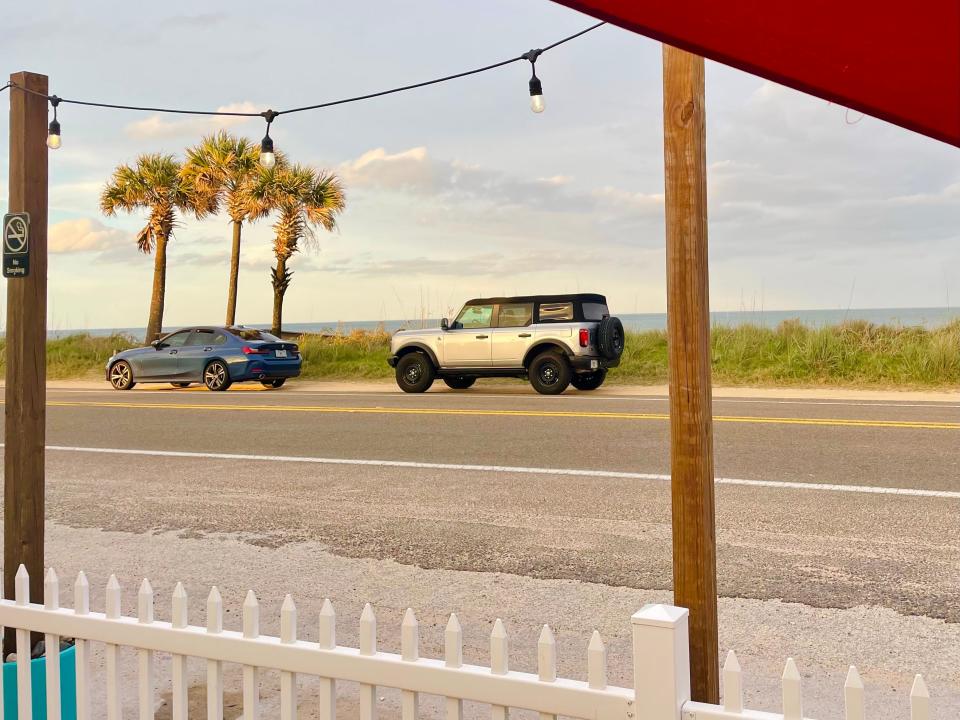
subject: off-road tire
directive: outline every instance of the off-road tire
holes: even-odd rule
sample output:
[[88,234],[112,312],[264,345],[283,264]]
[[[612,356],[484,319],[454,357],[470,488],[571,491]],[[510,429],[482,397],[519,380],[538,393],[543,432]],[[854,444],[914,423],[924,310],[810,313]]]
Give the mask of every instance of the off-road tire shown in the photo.
[[422,352],[412,352],[401,357],[396,367],[396,381],[401,390],[410,393],[422,393],[429,389],[433,384],[436,374],[435,369],[429,357]]
[[580,391],[591,391],[600,387],[603,383],[605,379],[607,370],[598,370],[589,373],[575,374],[570,381],[574,388]]
[[476,377],[464,376],[457,376],[453,377],[444,377],[443,380],[448,387],[455,390],[464,390],[473,386],[476,381]]
[[203,381],[207,388],[212,391],[226,391],[232,384],[229,374],[229,370],[225,362],[218,360],[213,360],[206,365],[203,375]]
[[272,379],[267,379],[260,381],[262,386],[269,388],[278,389],[284,385],[286,378],[276,378]]
[[128,390],[134,387],[136,383],[133,377],[132,368],[129,363],[124,360],[120,360],[113,364],[110,369],[109,377],[111,385],[117,390]]
[[597,332],[597,342],[600,353],[608,360],[618,360],[621,356],[624,350],[625,342],[625,337],[623,325],[619,318],[615,317],[606,317],[601,320]]
[[532,386],[538,393],[548,395],[555,395],[563,393],[570,384],[573,371],[566,357],[558,352],[548,350],[536,356],[531,363],[528,370],[529,379]]

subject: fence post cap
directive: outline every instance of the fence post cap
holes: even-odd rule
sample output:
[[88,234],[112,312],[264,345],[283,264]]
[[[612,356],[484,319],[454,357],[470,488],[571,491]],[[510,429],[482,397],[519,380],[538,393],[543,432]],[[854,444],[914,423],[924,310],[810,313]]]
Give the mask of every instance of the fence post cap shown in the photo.
[[688,609],[663,604],[648,604],[634,614],[631,619],[632,624],[636,626],[673,627],[688,617]]

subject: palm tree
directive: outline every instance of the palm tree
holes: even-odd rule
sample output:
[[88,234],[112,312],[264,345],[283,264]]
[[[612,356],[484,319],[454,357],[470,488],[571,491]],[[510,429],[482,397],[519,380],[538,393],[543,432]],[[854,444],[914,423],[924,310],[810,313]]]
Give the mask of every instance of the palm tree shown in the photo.
[[331,232],[336,226],[335,216],[345,208],[345,198],[341,182],[335,175],[300,165],[282,165],[278,163],[272,170],[263,170],[251,191],[251,198],[260,205],[261,212],[277,211],[280,215],[275,225],[274,252],[277,265],[270,270],[274,294],[272,325],[271,332],[279,337],[282,330],[282,305],[293,273],[287,267],[287,262],[298,249],[301,240],[315,241],[314,229],[319,226]]
[[130,213],[142,209],[149,211],[148,222],[137,234],[137,244],[140,251],[147,254],[155,251],[153,286],[145,340],[150,343],[161,335],[165,290],[167,244],[176,225],[176,211],[191,211],[199,218],[217,209],[211,198],[199,196],[181,176],[181,165],[172,155],[155,153],[141,155],[134,166],[122,164],[117,167],[101,193],[100,208],[105,215],[114,216],[120,210]]
[[226,323],[229,327],[235,323],[242,224],[258,217],[257,207],[252,204],[249,191],[258,174],[259,162],[259,147],[246,138],[240,138],[221,131],[214,135],[207,136],[195,147],[187,150],[187,159],[182,170],[182,175],[198,192],[225,204],[232,226],[232,248],[226,314]]

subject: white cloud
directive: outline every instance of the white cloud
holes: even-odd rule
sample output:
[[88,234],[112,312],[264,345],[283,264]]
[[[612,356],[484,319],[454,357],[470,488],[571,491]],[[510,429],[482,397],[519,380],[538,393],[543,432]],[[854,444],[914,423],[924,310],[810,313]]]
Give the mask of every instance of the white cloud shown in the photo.
[[437,180],[433,161],[429,158],[426,147],[416,147],[392,155],[383,148],[376,148],[364,153],[356,159],[341,164],[338,171],[348,187],[376,187],[403,190],[418,189],[424,191],[434,189]]
[[908,195],[897,196],[890,199],[891,204],[904,205],[944,205],[949,204],[955,208],[960,201],[960,181],[949,185],[939,191],[930,193],[919,193]]
[[[137,140],[180,137],[187,135],[197,136],[240,125],[258,118],[227,116],[179,116],[155,114],[126,125],[123,131],[131,138]],[[259,113],[264,109],[249,100],[217,107],[216,112],[228,112]]]
[[610,209],[617,209],[632,213],[660,216],[664,214],[664,193],[652,193],[632,192],[610,186],[606,186],[593,191],[593,195],[601,204]]
[[48,248],[51,253],[70,253],[100,251],[108,250],[133,241],[129,234],[118,229],[106,226],[97,220],[88,218],[81,218],[72,220],[63,221],[50,226],[48,233]]

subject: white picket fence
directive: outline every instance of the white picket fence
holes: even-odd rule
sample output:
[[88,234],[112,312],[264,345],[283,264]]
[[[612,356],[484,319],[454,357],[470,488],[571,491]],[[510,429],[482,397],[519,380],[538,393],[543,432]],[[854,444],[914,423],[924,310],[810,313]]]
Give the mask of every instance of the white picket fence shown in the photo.
[[[105,587],[105,613],[90,612],[89,585],[83,571],[76,577],[74,609],[59,608],[59,582],[52,568],[45,577],[45,604],[30,603],[28,574],[22,566],[16,576],[15,600],[0,600],[0,627],[16,628],[18,720],[31,719],[30,632],[44,633],[46,647],[57,648],[61,637],[76,639],[77,718],[85,720],[103,716],[91,710],[90,642],[104,643],[107,720],[122,719],[120,647],[135,648],[138,653],[138,718],[154,719],[156,700],[154,652],[171,655],[172,719],[187,720],[187,658],[207,660],[207,719],[223,719],[223,663],[241,664],[243,719],[260,720],[260,670],[280,672],[280,718],[292,720],[298,716],[298,675],[317,676],[321,720],[336,718],[336,681],[349,681],[360,685],[359,720],[376,720],[378,686],[401,689],[402,720],[417,720],[420,693],[444,697],[446,720],[462,720],[464,700],[489,704],[491,720],[507,720],[511,707],[539,712],[541,720],[556,720],[558,715],[595,720],[803,720],[800,676],[793,661],[788,659],[783,676],[783,711],[781,715],[744,709],[741,670],[732,651],[723,668],[723,705],[714,705],[690,701],[687,610],[667,605],[648,605],[632,616],[634,690],[607,685],[606,650],[600,635],[595,631],[587,647],[587,682],[557,678],[555,637],[545,625],[538,640],[537,674],[512,671],[508,665],[508,637],[502,621],[496,620],[490,637],[490,667],[463,663],[462,630],[455,614],[445,628],[444,659],[420,658],[418,623],[413,611],[407,610],[400,629],[401,654],[384,653],[377,650],[377,621],[369,603],[359,618],[359,648],[342,647],[336,643],[336,617],[329,599],[322,604],[317,643],[298,640],[297,609],[288,595],[280,612],[280,638],[259,633],[259,606],[251,590],[243,605],[242,631],[224,630],[222,597],[215,586],[208,595],[206,627],[188,624],[187,594],[179,582],[173,592],[171,623],[154,620],[154,592],[146,579],[139,588],[137,618],[121,616],[121,587],[113,575]],[[864,689],[856,670],[851,666],[845,686],[846,720],[864,720]],[[48,718],[60,718],[59,655],[52,653],[45,664]],[[919,674],[911,691],[911,720],[929,720],[929,695]]]

